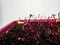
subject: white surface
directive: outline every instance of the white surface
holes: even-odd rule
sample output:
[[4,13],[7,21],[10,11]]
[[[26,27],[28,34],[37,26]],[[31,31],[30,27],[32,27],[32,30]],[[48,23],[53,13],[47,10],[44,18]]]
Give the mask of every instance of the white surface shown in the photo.
[[0,27],[1,29],[3,23],[2,20],[3,22],[2,15],[2,9],[1,0],[0,1]]
[[60,0],[1,0],[2,10],[3,22],[3,26],[10,22],[19,18],[19,17],[24,18],[25,16],[29,16],[30,13],[37,16],[39,14],[47,17],[48,16],[49,16],[53,13],[57,15],[57,13],[58,13],[60,9],[59,10],[60,6],[59,8],[60,4]]

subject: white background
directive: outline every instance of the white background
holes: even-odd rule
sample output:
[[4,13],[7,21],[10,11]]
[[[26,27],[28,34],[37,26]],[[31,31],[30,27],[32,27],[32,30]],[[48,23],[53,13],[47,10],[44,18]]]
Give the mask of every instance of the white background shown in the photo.
[[52,13],[57,15],[60,9],[59,10],[60,6],[60,0],[0,0],[0,5],[1,3],[0,8],[1,6],[0,11],[0,27],[1,27],[8,24],[10,22],[19,18],[19,17],[24,18],[25,16],[29,16],[30,13],[36,16],[38,16],[38,14],[43,15],[41,16],[46,16],[46,17],[51,15]]

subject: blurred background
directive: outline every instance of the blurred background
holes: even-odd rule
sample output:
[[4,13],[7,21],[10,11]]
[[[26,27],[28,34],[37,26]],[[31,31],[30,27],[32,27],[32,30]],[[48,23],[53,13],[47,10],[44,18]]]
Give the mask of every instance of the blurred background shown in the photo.
[[45,16],[46,18],[52,14],[56,14],[56,19],[58,15],[58,13],[60,10],[60,0],[0,0],[0,28],[8,24],[8,23],[18,19],[19,18],[24,19],[24,17],[27,17],[28,19],[29,14],[34,14],[32,15],[38,16],[40,13],[41,16]]

